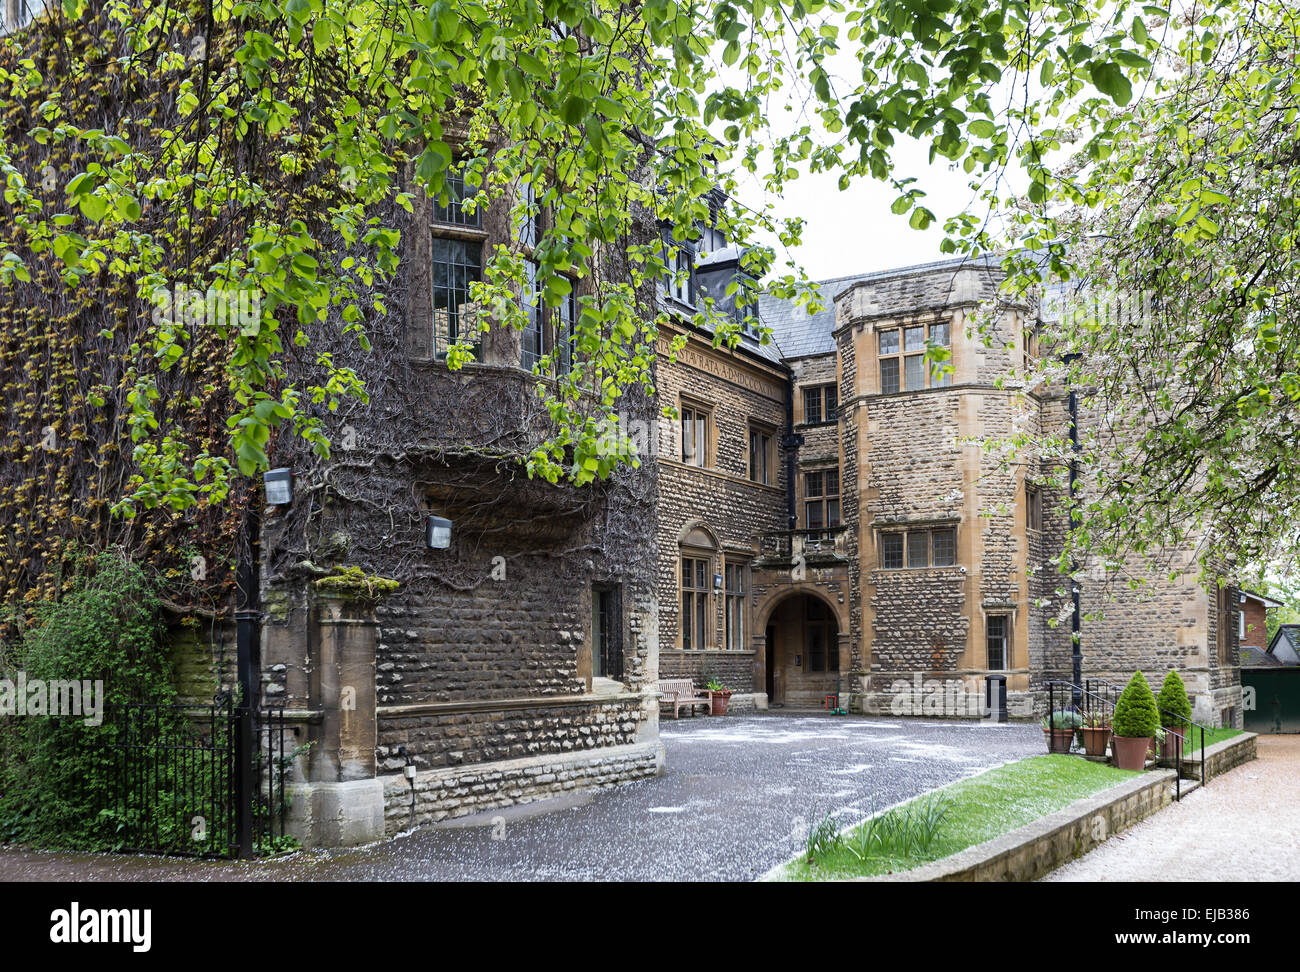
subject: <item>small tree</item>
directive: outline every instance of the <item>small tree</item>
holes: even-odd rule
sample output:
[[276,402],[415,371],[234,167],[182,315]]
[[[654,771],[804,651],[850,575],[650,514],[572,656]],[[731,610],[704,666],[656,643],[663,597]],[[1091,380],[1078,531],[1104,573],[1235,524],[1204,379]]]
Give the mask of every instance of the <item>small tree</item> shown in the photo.
[[1172,728],[1178,728],[1186,721],[1190,721],[1192,709],[1184,684],[1178,672],[1171,670],[1164,680],[1157,701],[1162,723]]
[[1121,694],[1115,708],[1113,731],[1116,736],[1131,738],[1153,737],[1159,726],[1159,712],[1155,698],[1146,680],[1140,671],[1136,671]]

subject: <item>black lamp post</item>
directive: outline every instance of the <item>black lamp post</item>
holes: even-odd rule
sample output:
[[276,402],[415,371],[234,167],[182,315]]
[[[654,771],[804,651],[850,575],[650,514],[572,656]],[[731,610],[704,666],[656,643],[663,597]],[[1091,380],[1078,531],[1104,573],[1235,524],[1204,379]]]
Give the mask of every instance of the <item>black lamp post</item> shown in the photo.
[[[1069,390],[1068,397],[1069,427],[1071,447],[1068,488],[1070,511],[1071,534],[1078,526],[1080,521],[1076,505],[1076,493],[1080,447],[1078,432],[1078,407],[1077,392],[1070,379],[1070,370],[1080,357],[1080,353],[1067,353],[1062,359],[1067,368],[1066,386]],[[1081,602],[1081,586],[1074,576],[1078,569],[1077,561],[1072,556],[1071,567],[1072,613],[1072,703],[1077,706],[1081,702],[1082,663],[1080,610]]]

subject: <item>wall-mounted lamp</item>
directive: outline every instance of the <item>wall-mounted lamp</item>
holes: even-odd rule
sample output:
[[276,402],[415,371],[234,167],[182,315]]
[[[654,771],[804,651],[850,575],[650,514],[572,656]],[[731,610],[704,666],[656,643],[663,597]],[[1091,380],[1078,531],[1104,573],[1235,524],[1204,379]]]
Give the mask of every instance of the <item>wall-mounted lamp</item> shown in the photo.
[[722,590],[724,585],[724,579],[722,574],[713,574],[713,585],[715,590]]
[[446,549],[450,546],[452,527],[452,520],[430,514],[426,521],[426,546],[431,549]]
[[282,467],[265,472],[263,476],[266,501],[269,505],[284,506],[291,504],[293,495],[292,474],[291,469]]

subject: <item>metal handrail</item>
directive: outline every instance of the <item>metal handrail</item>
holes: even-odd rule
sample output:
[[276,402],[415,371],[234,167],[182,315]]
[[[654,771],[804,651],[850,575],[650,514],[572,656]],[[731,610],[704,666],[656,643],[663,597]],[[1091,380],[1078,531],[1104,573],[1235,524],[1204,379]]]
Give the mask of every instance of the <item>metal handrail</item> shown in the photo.
[[[1091,691],[1094,684],[1118,691],[1118,686],[1101,679],[1090,679],[1085,682],[1087,688],[1066,680],[1055,679],[1044,682],[1049,692],[1048,720],[1050,727],[1052,714],[1057,710],[1055,699],[1056,688],[1068,689],[1069,703],[1061,708],[1077,712],[1096,711],[1090,706],[1086,707],[1080,704],[1085,699],[1098,704],[1104,710],[1110,710],[1112,728],[1114,713],[1118,698],[1111,699]],[[1166,724],[1166,720],[1174,720],[1186,724],[1188,736],[1194,730],[1200,730],[1200,786],[1206,786],[1205,765],[1205,735],[1206,727],[1178,713],[1167,712],[1157,707],[1161,717],[1161,726],[1166,732],[1171,731]],[[1181,784],[1183,760],[1183,748],[1186,737],[1183,733],[1175,731],[1176,800],[1181,800]]]
[[[1189,734],[1192,730],[1200,729],[1200,786],[1206,786],[1205,765],[1205,732],[1207,727],[1195,722],[1189,718],[1178,713],[1172,713],[1159,709],[1162,721],[1162,727],[1169,731],[1169,727],[1164,724],[1164,719],[1169,718],[1179,720],[1187,725]],[[1177,753],[1181,754],[1182,746],[1185,737],[1181,734],[1175,733],[1178,739],[1176,746]],[[1181,757],[1178,763],[1181,769]]]

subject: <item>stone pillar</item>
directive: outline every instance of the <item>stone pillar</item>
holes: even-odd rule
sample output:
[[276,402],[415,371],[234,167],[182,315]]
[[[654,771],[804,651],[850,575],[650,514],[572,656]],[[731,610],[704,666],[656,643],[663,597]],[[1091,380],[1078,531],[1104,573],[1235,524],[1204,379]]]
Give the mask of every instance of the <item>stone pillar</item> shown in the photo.
[[310,614],[310,704],[315,716],[310,727],[306,782],[291,787],[290,832],[306,846],[351,846],[377,840],[384,835],[383,784],[376,776],[376,649],[378,634],[374,600],[332,593],[324,594],[318,589],[313,596]]

